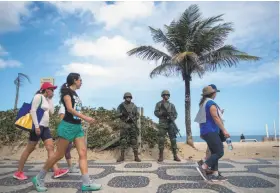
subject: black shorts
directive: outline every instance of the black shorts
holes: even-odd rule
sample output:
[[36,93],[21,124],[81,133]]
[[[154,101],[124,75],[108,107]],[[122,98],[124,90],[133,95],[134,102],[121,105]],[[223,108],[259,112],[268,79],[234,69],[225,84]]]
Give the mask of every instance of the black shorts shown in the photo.
[[36,135],[35,130],[30,133],[29,140],[30,141],[38,142],[40,139],[41,137],[42,141],[44,141],[48,139],[52,139],[51,133],[49,127],[40,126],[40,128],[41,132],[39,136],[37,136],[37,133]]

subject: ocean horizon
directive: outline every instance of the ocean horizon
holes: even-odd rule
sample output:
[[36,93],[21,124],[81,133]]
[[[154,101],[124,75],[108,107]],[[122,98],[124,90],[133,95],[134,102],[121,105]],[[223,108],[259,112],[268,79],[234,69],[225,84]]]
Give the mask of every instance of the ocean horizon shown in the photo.
[[[259,142],[262,142],[263,141],[263,137],[267,136],[265,135],[245,135],[245,139],[255,139]],[[196,142],[205,142],[204,140],[199,137],[201,136],[193,136],[193,141]],[[232,136],[230,137],[232,141],[233,142],[240,142],[240,136]],[[186,136],[181,136],[183,137],[177,137],[177,142],[186,142]],[[274,137],[274,135],[270,135],[269,137]],[[279,135],[277,135],[277,138],[279,138]]]

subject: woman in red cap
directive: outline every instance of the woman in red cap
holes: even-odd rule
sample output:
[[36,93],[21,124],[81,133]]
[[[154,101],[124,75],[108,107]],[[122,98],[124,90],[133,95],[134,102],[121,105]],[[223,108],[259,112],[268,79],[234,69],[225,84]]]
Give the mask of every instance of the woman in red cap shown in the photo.
[[[33,98],[30,112],[35,129],[34,131],[30,132],[29,142],[23,152],[19,161],[18,171],[14,173],[13,177],[19,180],[26,180],[28,176],[25,176],[23,171],[24,165],[29,156],[34,150],[37,144],[41,138],[44,143],[44,145],[48,153],[48,158],[54,154],[54,146],[51,134],[49,127],[49,115],[54,113],[54,108],[52,100],[53,94],[54,96],[54,91],[57,87],[48,82],[42,84],[40,89]],[[57,165],[53,165],[54,174],[54,178],[60,177],[68,173],[68,169],[59,169]],[[39,107],[43,109],[44,113],[42,119],[38,124],[37,114],[36,113]]]

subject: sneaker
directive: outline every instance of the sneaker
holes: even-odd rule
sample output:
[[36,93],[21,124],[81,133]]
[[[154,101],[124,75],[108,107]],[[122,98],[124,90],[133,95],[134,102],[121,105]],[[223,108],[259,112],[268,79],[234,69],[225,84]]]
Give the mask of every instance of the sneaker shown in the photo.
[[205,169],[206,175],[212,175],[214,171],[210,169],[206,169],[206,171]]
[[21,171],[20,171],[18,171],[14,173],[13,178],[20,180],[25,180],[29,178],[23,174],[25,173]]
[[43,182],[38,179],[37,178],[36,176],[32,178],[32,182],[35,187],[35,188],[37,191],[38,192],[46,192],[47,190],[47,188],[45,187]]
[[80,170],[73,164],[69,169],[69,173],[79,173]]
[[101,189],[102,185],[101,184],[97,184],[91,181],[90,184],[82,184],[82,189],[81,187],[82,191],[96,191]]
[[209,175],[208,178],[210,180],[214,182],[221,181],[225,181],[229,180],[225,177],[219,174],[218,176],[213,175]]
[[228,179],[226,177],[222,176],[220,172],[218,172],[219,174],[219,178],[223,181],[227,181]]
[[54,174],[54,178],[58,178],[65,175],[69,172],[69,169],[59,169],[55,171]]
[[207,179],[206,170],[201,167],[203,166],[199,166],[195,168],[197,169],[197,170],[201,176],[205,181],[209,180]]

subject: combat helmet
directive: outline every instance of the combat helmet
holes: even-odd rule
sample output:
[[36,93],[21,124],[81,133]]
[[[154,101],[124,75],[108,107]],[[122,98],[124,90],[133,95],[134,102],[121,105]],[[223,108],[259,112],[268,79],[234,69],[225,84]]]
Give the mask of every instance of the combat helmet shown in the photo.
[[130,92],[126,92],[123,97],[124,100],[125,98],[126,97],[131,97],[132,99],[132,94]]
[[170,97],[170,92],[167,90],[163,90],[161,94],[161,96],[165,95],[169,95]]

